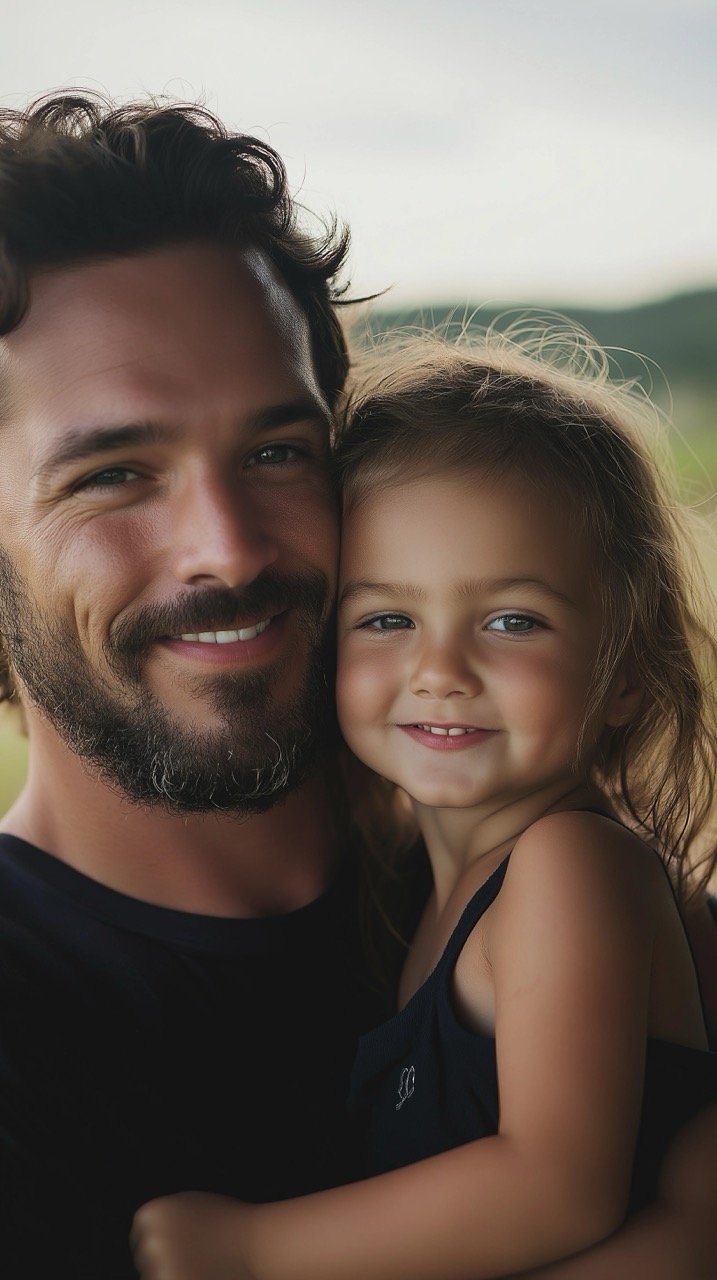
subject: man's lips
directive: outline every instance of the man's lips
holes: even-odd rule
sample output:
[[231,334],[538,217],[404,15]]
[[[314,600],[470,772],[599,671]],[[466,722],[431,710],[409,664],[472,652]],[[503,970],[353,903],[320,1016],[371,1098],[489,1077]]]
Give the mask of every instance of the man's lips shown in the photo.
[[459,750],[478,745],[498,731],[492,729],[467,725],[456,722],[445,723],[429,722],[399,724],[396,726],[418,743],[436,750]]
[[250,665],[271,656],[279,645],[286,631],[285,621],[288,610],[270,617],[232,628],[225,627],[185,633],[160,640],[162,647],[178,655],[196,662],[213,665]]
[[200,630],[195,633],[184,633],[171,639],[192,642],[224,644],[240,641],[247,641],[252,640],[265,631],[271,623],[273,618],[269,617],[252,625],[246,626],[240,626],[235,629]]

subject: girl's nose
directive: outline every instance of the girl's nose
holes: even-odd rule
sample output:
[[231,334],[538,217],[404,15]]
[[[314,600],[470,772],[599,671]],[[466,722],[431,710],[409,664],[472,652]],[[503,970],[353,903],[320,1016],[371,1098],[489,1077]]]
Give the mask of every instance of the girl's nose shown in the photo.
[[415,667],[410,683],[411,692],[420,697],[446,699],[451,697],[470,698],[474,697],[482,690],[482,682],[478,673],[459,645],[452,646],[442,645],[423,648]]

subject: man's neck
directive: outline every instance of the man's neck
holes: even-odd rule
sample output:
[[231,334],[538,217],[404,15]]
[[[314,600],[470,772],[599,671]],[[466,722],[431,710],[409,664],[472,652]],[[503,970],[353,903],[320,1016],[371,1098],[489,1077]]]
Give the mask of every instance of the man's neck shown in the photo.
[[171,814],[160,808],[139,807],[90,774],[89,768],[64,746],[60,750],[41,735],[32,737],[29,775],[25,789],[0,824],[0,830],[33,843],[84,874],[120,892],[153,904],[201,914],[234,917],[281,914],[303,907],[322,892],[334,872],[338,845],[326,780],[318,775],[263,814],[241,817],[218,814]]

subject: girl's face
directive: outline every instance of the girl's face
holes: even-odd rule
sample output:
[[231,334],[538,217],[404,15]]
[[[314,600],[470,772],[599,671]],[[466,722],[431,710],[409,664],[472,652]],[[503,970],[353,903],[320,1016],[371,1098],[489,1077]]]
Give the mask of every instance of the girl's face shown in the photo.
[[[591,558],[557,494],[550,499],[518,478],[487,479],[478,474],[421,479],[371,494],[345,521],[340,582],[338,697],[339,720],[348,745],[369,767],[403,787],[419,804],[434,807],[463,807],[512,801],[575,778],[575,753],[599,641],[600,607]],[[591,733],[594,742],[605,724],[625,720],[618,688],[613,701]]]

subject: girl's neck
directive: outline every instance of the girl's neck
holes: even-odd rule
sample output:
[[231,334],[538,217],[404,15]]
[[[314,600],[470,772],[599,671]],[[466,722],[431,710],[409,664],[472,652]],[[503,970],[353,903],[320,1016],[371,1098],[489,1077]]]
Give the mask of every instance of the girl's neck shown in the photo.
[[[497,799],[469,808],[433,808],[413,803],[415,815],[430,858],[438,911],[450,896],[461,878],[470,870],[472,887],[477,888],[492,872],[522,833],[541,817],[549,813],[578,808],[608,808],[605,799],[593,784],[584,779],[562,779],[551,786],[542,788],[537,792],[504,800]],[[477,874],[479,866],[483,874]]]

